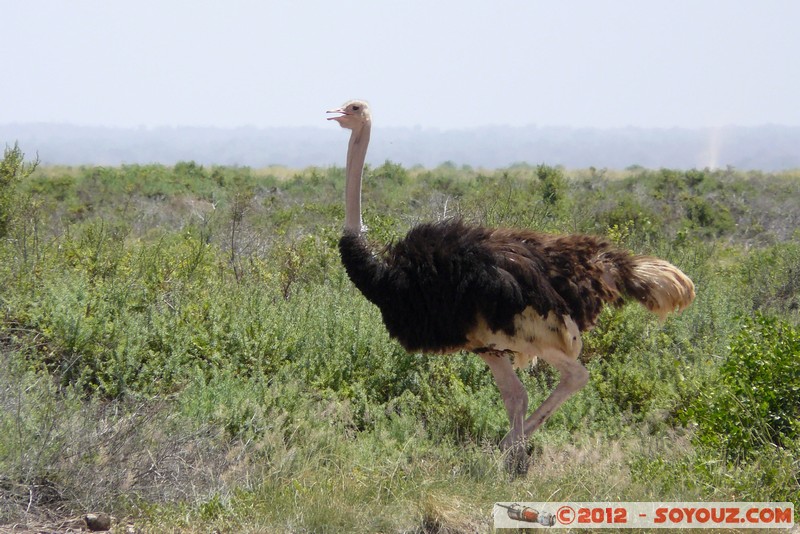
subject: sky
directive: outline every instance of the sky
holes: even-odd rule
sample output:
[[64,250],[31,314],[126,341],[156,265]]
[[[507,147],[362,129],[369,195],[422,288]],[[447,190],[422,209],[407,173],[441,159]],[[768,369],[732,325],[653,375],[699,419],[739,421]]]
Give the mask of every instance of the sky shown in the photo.
[[262,127],[326,126],[324,111],[355,97],[369,100],[376,125],[459,130],[489,125],[596,127],[687,127],[752,126],[766,124],[800,126],[800,2],[793,0],[491,0],[370,0],[215,0],[0,0],[0,124],[42,122],[141,128],[168,126]]

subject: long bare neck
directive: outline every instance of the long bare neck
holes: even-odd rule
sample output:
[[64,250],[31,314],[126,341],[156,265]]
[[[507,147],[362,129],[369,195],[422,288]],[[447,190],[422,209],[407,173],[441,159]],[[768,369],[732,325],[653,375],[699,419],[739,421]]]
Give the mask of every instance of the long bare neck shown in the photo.
[[353,129],[348,146],[346,165],[345,219],[345,230],[359,234],[362,232],[361,201],[361,190],[362,176],[371,130],[371,125],[368,120],[358,129]]

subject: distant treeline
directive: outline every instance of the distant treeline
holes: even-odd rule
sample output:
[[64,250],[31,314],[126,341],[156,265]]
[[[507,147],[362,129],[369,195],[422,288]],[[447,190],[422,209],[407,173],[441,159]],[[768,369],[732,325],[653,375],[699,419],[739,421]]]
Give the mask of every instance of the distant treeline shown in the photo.
[[[604,168],[622,169],[634,166],[650,168],[724,168],[730,166],[738,169],[772,171],[800,168],[800,127],[766,125],[758,127],[732,127],[697,129],[653,129],[633,128],[599,129],[555,127],[487,127],[459,130],[443,130],[412,128],[381,128],[373,134],[372,165],[388,160],[410,167],[417,165],[432,167],[448,162],[480,168],[501,168],[522,162],[534,164],[562,165],[569,168]],[[282,165],[296,168],[342,164],[345,141],[336,128],[265,128],[245,127],[229,129],[204,127],[114,128],[48,124],[0,124],[0,142],[11,145],[17,140],[30,154],[37,152],[43,164],[82,165],[113,165],[137,163],[162,163],[167,165],[190,160],[205,164],[259,167]]]

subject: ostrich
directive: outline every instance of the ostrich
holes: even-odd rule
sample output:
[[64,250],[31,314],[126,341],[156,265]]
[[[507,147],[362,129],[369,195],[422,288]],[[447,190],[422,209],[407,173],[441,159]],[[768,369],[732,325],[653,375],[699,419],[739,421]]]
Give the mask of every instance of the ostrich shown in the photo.
[[[379,308],[387,331],[408,351],[445,354],[463,350],[478,354],[487,364],[499,389],[510,423],[510,430],[499,444],[511,469],[523,473],[527,468],[526,439],[547,420],[558,407],[587,383],[590,374],[578,360],[582,346],[581,333],[593,327],[604,303],[621,306],[627,298],[637,301],[663,319],[670,312],[683,310],[694,300],[694,284],[684,273],[666,261],[652,257],[633,255],[601,238],[588,235],[549,235],[524,229],[488,228],[468,225],[458,218],[420,224],[412,228],[405,237],[376,253],[365,240],[361,214],[361,190],[362,174],[371,131],[371,117],[367,102],[353,100],[327,113],[339,114],[330,118],[351,131],[346,160],[345,226],[339,245],[342,262],[352,283]],[[560,381],[546,400],[528,417],[528,394],[514,370],[533,362],[538,356],[560,371]]]

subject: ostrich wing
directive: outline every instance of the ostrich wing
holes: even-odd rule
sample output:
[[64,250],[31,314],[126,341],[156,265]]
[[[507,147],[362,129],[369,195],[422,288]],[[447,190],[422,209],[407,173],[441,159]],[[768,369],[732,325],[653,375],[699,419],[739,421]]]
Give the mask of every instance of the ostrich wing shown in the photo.
[[486,241],[486,245],[492,256],[493,271],[487,271],[487,280],[479,285],[482,291],[485,304],[480,310],[492,330],[502,330],[512,336],[514,332],[514,317],[528,307],[532,307],[537,313],[545,317],[552,311],[558,316],[569,315],[570,311],[565,301],[553,286],[548,274],[545,254],[538,242],[535,233],[524,237],[510,235],[501,231],[494,231]]

